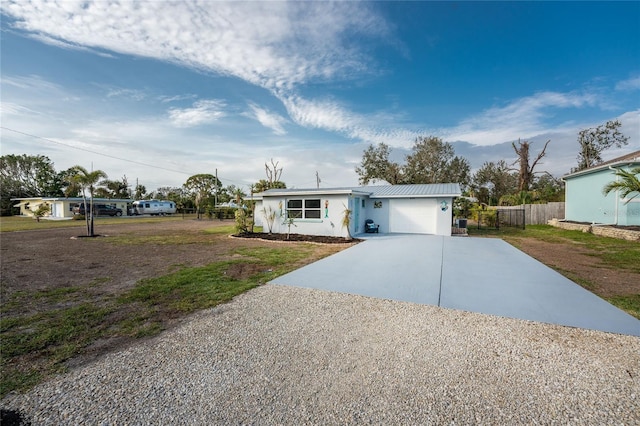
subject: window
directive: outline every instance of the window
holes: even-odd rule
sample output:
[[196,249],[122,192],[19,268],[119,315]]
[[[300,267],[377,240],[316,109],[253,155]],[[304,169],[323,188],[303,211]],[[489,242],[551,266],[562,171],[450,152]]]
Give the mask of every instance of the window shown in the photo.
[[308,199],[304,201],[305,206],[304,213],[304,217],[311,219],[321,219],[321,203],[320,199]]
[[293,199],[287,201],[287,218],[321,219],[321,199]]

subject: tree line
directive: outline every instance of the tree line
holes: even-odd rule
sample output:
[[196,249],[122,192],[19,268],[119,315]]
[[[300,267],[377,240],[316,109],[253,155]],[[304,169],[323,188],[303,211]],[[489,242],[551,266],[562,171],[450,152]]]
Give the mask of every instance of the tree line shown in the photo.
[[[402,163],[391,160],[391,148],[384,143],[369,146],[363,153],[362,162],[354,169],[359,176],[359,184],[364,185],[378,181],[384,181],[390,184],[423,184],[456,182],[462,185],[465,195],[475,198],[479,203],[489,205],[516,205],[534,202],[561,201],[565,198],[563,183],[547,172],[539,170],[540,160],[546,156],[546,150],[551,140],[547,141],[539,152],[532,156],[532,142],[520,140],[511,144],[517,159],[513,164],[503,160],[486,162],[472,174],[469,161],[463,157],[456,155],[452,145],[435,136],[419,136],[414,142],[410,154],[406,155]],[[602,153],[613,146],[620,147],[628,144],[628,138],[620,132],[621,122],[615,119],[597,127],[581,130],[578,134],[578,165],[571,172],[579,171],[603,163]]]
[[[411,184],[459,182],[463,187],[465,195],[476,198],[478,202],[488,205],[508,204],[513,205],[539,201],[562,201],[564,194],[562,182],[546,172],[537,170],[550,142],[546,142],[540,151],[531,159],[532,144],[525,140],[511,143],[518,160],[510,164],[503,160],[486,162],[472,174],[469,160],[455,154],[452,144],[433,136],[417,137],[410,153],[403,162],[391,161],[391,149],[387,144],[370,145],[363,153],[362,162],[355,168],[360,184],[365,185],[377,181],[385,181],[391,184]],[[79,165],[62,171],[56,171],[53,162],[45,155],[11,155],[0,156],[0,207],[3,215],[11,214],[12,198],[45,197],[81,197],[88,189],[80,184],[78,176],[90,173]],[[212,174],[197,174],[189,177],[181,187],[162,187],[150,192],[142,184],[130,185],[126,175],[120,179],[110,180],[105,172],[100,171],[91,189],[94,197],[113,199],[163,199],[172,201],[182,208],[204,209],[231,202],[240,205],[249,196],[243,189],[234,185],[223,186],[220,180]],[[620,132],[621,122],[616,119],[599,126],[582,130],[578,134],[578,163],[573,172],[603,163],[602,153],[612,147],[621,147],[628,144],[628,138]],[[283,167],[272,159],[265,166],[265,178],[249,186],[249,194],[258,193],[273,188],[287,188],[282,179]]]
[[[232,184],[225,186],[214,174],[196,174],[188,178],[181,187],[161,187],[149,192],[143,184],[131,185],[126,175],[119,179],[111,180],[103,170],[90,171],[79,165],[60,171],[56,171],[54,164],[49,158],[43,155],[15,155],[11,154],[0,157],[0,206],[2,215],[10,215],[12,211],[12,198],[47,197],[82,197],[88,193],[93,197],[111,199],[159,199],[172,201],[180,208],[197,210],[214,209],[216,205],[231,203],[240,206],[249,195],[241,188]],[[266,179],[262,179],[249,187],[249,193],[257,193],[272,188],[286,188],[286,184],[281,179],[283,168],[271,159],[271,164],[265,163]]]

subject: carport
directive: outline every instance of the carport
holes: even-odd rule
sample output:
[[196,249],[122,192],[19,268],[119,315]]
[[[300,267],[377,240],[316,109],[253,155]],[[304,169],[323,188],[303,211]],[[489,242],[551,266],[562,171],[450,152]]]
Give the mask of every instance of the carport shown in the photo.
[[487,314],[630,335],[640,336],[640,321],[569,280],[563,276],[500,239],[447,237],[431,235],[408,235],[388,234],[371,238],[348,249],[275,279],[270,283],[319,289],[408,302],[426,304]]

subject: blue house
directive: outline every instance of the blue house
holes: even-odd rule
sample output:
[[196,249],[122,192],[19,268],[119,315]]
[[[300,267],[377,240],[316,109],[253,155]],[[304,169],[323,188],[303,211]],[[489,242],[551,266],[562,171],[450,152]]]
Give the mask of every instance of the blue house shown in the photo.
[[630,226],[640,226],[640,196],[633,199],[622,199],[618,191],[611,191],[606,197],[603,193],[604,186],[617,179],[615,175],[616,169],[629,170],[635,167],[640,167],[640,150],[614,159],[590,168],[564,176],[566,194],[565,199],[565,220],[598,224]]

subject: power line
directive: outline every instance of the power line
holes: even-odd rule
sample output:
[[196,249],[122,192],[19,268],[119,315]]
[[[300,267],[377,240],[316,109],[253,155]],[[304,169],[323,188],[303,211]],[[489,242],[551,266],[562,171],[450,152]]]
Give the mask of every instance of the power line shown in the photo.
[[[38,139],[70,148],[110,158],[135,164],[157,169],[183,174],[191,177],[194,173],[191,173],[150,164],[103,153],[80,147],[75,146],[49,139],[39,136],[20,131],[2,126],[0,126],[0,129],[2,129],[17,133],[22,135]],[[239,182],[229,179],[220,177],[220,181],[225,180],[234,184],[245,186],[249,186],[248,184]]]
[[183,174],[190,176],[191,173],[186,172],[149,164],[137,161],[106,154],[88,149],[75,146],[56,141],[39,136],[23,132],[13,129],[2,126],[0,128],[6,130],[20,134],[49,142],[60,145],[70,148],[79,150],[106,157],[114,159],[144,166],[173,172]]

